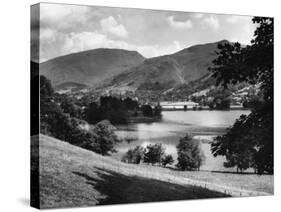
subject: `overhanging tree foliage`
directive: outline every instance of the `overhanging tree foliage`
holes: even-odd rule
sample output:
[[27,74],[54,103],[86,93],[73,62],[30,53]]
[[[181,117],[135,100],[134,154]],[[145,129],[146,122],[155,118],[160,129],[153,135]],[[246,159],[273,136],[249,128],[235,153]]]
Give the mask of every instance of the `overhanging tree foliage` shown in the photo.
[[212,145],[212,151],[214,155],[225,155],[228,162],[224,165],[232,167],[235,166],[241,171],[249,167],[253,167],[260,175],[265,172],[273,174],[273,166],[273,40],[273,18],[255,17],[252,21],[257,25],[251,45],[245,47],[238,43],[224,43],[218,45],[218,56],[213,62],[213,67],[209,68],[217,80],[217,84],[221,84],[226,87],[230,84],[235,84],[241,82],[246,82],[260,86],[260,91],[263,99],[262,103],[253,108],[251,113],[247,116],[241,116],[225,135],[217,137]]

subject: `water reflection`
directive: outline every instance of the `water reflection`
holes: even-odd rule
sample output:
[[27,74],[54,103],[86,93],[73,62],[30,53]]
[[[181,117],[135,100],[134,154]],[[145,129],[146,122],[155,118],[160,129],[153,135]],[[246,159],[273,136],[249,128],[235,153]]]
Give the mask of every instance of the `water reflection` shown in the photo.
[[201,170],[224,170],[223,163],[225,158],[219,157],[214,158],[210,149],[210,142],[212,142],[213,138],[220,134],[224,133],[226,128],[232,125],[241,114],[249,114],[249,111],[243,110],[238,110],[236,111],[166,111],[162,113],[163,117],[161,122],[133,124],[118,126],[118,131],[116,132],[120,138],[129,140],[132,142],[123,142],[117,147],[118,152],[113,157],[120,159],[129,148],[133,148],[138,145],[145,147],[150,144],[162,143],[166,150],[166,153],[174,155],[173,156],[175,160],[177,158],[176,147],[180,138],[184,136],[187,133],[191,133],[194,135],[194,139],[200,140],[202,144],[202,148],[206,157],[206,161]]

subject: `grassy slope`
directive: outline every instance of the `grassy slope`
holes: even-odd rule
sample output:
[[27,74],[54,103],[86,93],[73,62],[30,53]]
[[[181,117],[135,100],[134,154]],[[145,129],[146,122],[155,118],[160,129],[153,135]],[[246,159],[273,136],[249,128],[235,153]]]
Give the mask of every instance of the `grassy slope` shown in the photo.
[[[235,191],[227,188],[227,186],[236,185],[239,181],[250,186],[246,189],[270,191],[272,185],[267,183],[270,176],[264,176],[261,178],[251,175],[237,175],[229,175],[217,173],[191,172],[181,172],[153,166],[125,164],[108,157],[104,157],[89,151],[73,146],[69,144],[47,136],[40,135],[40,200],[41,208],[58,207],[65,207],[84,206],[102,204],[131,203],[154,201],[161,201],[202,198],[219,197],[225,196],[224,191]],[[221,183],[223,187],[211,184],[204,183],[204,181],[212,181],[215,183]],[[206,186],[213,190],[222,191],[220,192],[213,191],[203,188]],[[260,182],[265,188],[260,188]],[[259,195],[259,193],[252,193],[252,195]],[[247,183],[251,179],[252,183]]]

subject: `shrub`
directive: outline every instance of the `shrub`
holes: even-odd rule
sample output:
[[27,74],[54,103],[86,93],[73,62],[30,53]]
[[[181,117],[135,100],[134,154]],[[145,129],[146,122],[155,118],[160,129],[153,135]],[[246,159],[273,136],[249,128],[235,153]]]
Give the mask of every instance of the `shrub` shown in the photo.
[[173,155],[165,155],[161,160],[161,162],[162,166],[167,167],[165,166],[169,165],[173,164],[174,160],[172,156]]
[[70,100],[66,97],[61,101],[61,102],[60,106],[64,112],[65,113],[71,114],[69,115],[73,117],[79,118],[79,116],[81,113],[78,106],[76,105]]
[[133,149],[129,149],[126,154],[122,157],[122,161],[125,162],[129,163],[140,164],[141,160],[143,160],[144,154],[144,148],[140,146],[137,146]]
[[142,105],[141,108],[141,110],[144,116],[148,116],[149,117],[153,116],[153,110],[151,106],[149,105]]
[[146,147],[144,155],[144,162],[147,163],[153,163],[151,164],[159,163],[160,165],[162,157],[164,156],[165,150],[162,146],[162,144],[155,144],[153,145],[151,144]]
[[109,121],[105,120],[96,124],[94,129],[93,131],[97,136],[97,142],[99,145],[99,153],[103,155],[109,155],[110,151],[112,153],[116,152],[115,148],[114,148],[116,144],[120,142],[120,141],[114,131],[115,129],[115,128]]
[[177,146],[178,160],[177,167],[181,169],[182,170],[199,170],[205,158],[203,153],[201,149],[200,142],[192,139],[192,136],[188,135],[184,136],[186,137],[181,138],[179,143]]
[[153,111],[154,116],[161,116],[162,110],[162,108],[159,103],[158,105],[156,105]]

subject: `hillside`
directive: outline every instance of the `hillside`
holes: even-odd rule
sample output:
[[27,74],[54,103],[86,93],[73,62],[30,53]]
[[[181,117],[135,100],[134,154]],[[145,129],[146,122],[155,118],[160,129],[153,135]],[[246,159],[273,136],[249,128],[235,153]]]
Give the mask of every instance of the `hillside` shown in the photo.
[[225,43],[229,42],[226,40],[222,40],[222,41],[211,43],[195,45],[188,48],[182,50],[172,55],[171,55],[182,67],[183,76],[185,80],[187,83],[198,79],[208,74],[209,74],[208,67],[212,66],[212,62],[216,57],[216,51],[218,50],[217,47],[219,43]]
[[229,41],[223,40],[218,42],[196,45],[187,48],[173,54],[152,58],[146,59],[136,51],[130,51],[118,49],[96,49],[72,54],[55,58],[40,64],[40,73],[50,79],[55,88],[61,88],[67,85],[76,83],[80,85],[78,88],[85,86],[95,87],[98,85],[102,88],[119,89],[125,88],[129,90],[165,90],[194,81],[209,75],[208,69],[216,55],[217,43],[224,43]]
[[136,51],[130,51],[118,49],[96,49],[58,57],[42,63],[40,63],[40,74],[44,75],[49,78],[54,86],[58,86],[64,83],[79,83],[79,84],[91,86],[98,83],[106,78],[114,76],[121,73],[125,70],[133,67],[143,62],[145,58]]
[[171,57],[158,57],[154,58],[145,60],[142,64],[114,77],[109,84],[115,87],[125,87],[125,86],[137,89],[137,88],[142,89],[155,90],[160,89],[164,89],[175,86],[185,82],[180,64],[176,60]]
[[[40,171],[40,208],[86,206],[104,204],[131,203],[154,201],[161,201],[204,198],[212,198],[233,195],[231,196],[267,195],[268,193],[259,192],[259,190],[265,190],[271,193],[271,185],[267,184],[272,180],[268,180],[268,176],[243,175],[197,172],[183,172],[155,166],[125,164],[109,157],[105,157],[44,135],[40,135],[39,147],[40,155],[39,161]],[[253,191],[232,188],[242,184],[249,186],[244,189],[252,189]],[[37,137],[32,137],[32,147],[38,145],[38,141]]]
[[208,68],[212,63],[216,56],[216,52],[218,43],[224,43],[229,41],[222,40],[218,42],[198,45],[193,46],[182,50],[173,54],[148,59],[139,65],[130,69],[115,77],[109,82],[107,82],[106,86],[114,88],[120,88],[125,87],[130,88],[133,90],[139,89],[142,90],[165,90],[170,89],[183,84],[188,84],[188,83],[199,79],[203,77],[210,76]]

